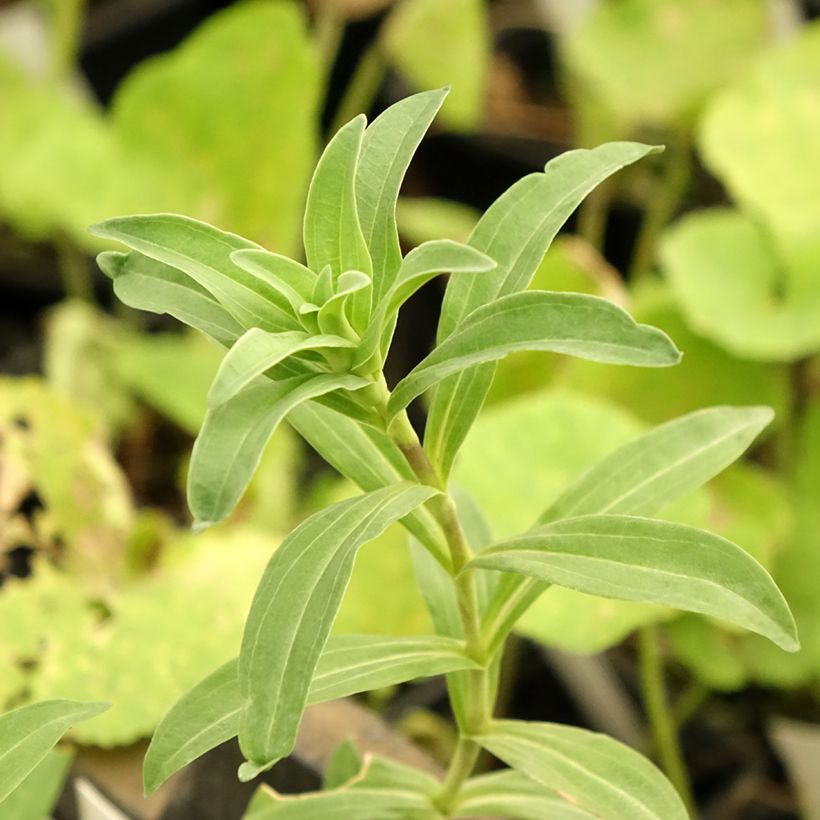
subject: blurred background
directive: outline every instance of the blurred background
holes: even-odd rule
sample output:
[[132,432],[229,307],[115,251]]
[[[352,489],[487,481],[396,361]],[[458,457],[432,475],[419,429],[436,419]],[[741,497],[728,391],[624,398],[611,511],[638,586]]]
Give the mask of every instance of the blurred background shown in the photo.
[[[484,506],[496,537],[527,528],[570,479],[648,426],[710,404],[767,404],[777,418],[745,459],[663,516],[712,529],[743,546],[771,571],[795,613],[804,649],[794,655],[705,617],[552,589],[525,615],[503,670],[501,706],[504,715],[585,725],[655,754],[643,704],[639,634],[655,633],[693,797],[703,818],[820,819],[820,63],[820,2],[812,0],[19,0],[0,7],[0,710],[58,696],[115,703],[109,713],[74,730],[70,743],[47,759],[0,818],[239,818],[250,793],[234,783],[233,749],[218,751],[145,802],[139,792],[141,754],[156,722],[181,693],[236,652],[252,591],[274,544],[311,510],[355,492],[286,428],[277,432],[249,492],[230,522],[193,539],[184,499],[184,471],[220,351],[163,318],[124,310],[92,259],[105,246],[85,232],[90,223],[120,213],[163,211],[188,213],[297,258],[306,182],[324,143],[339,125],[363,110],[371,117],[410,92],[451,84],[453,89],[408,174],[397,213],[404,250],[433,237],[466,240],[479,214],[511,184],[566,150],[625,138],[666,145],[666,151],[616,175],[585,202],[543,260],[532,287],[604,295],[669,333],[686,355],[681,366],[666,371],[614,368],[542,354],[514,354],[502,364],[486,410],[464,447],[454,480]],[[426,753],[430,767],[446,760],[453,743],[443,680],[368,695],[369,712],[325,712],[306,727],[293,767],[277,774],[276,787],[292,791],[313,784],[337,741],[375,732],[402,754]],[[362,550],[337,629],[410,635],[430,628],[400,529]],[[435,280],[412,299],[401,318],[387,373],[396,380],[432,346],[444,281]]]

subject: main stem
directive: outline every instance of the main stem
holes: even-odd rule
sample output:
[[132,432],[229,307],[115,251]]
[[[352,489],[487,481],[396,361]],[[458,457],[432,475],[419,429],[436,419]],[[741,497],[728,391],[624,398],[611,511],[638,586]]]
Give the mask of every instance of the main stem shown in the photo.
[[456,594],[467,653],[482,667],[468,672],[468,703],[465,725],[459,727],[459,738],[445,778],[436,800],[437,807],[448,814],[463,784],[473,770],[480,752],[480,746],[469,737],[484,730],[492,714],[488,667],[490,660],[482,631],[475,572],[465,568],[473,554],[462,529],[454,502],[434,470],[406,414],[402,412],[390,425],[389,434],[400,449],[420,482],[434,487],[441,492],[430,502],[431,510],[438,522],[446,539],[452,565],[451,574]]

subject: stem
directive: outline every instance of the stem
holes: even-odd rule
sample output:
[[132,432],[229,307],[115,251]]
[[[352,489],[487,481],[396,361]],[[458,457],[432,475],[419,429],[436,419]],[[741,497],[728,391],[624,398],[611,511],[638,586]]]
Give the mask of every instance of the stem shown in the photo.
[[81,40],[82,28],[87,0],[57,0],[51,3],[52,11],[52,26],[50,64],[49,68],[50,78],[55,84],[63,83],[73,70],[76,62]]
[[657,630],[649,625],[638,632],[641,679],[645,706],[650,724],[654,745],[663,769],[677,790],[691,814],[694,808],[694,801],[688,775],[682,755],[673,715],[669,707],[664,681],[662,663],[659,650]]
[[670,137],[664,171],[657,188],[646,209],[633,253],[629,276],[632,281],[637,281],[648,273],[655,260],[659,235],[674,215],[687,190],[691,171],[692,157],[689,136],[681,131]]
[[584,200],[579,211],[577,227],[578,234],[597,252],[603,255],[608,213],[614,191],[614,184],[612,180],[608,180],[600,185]]
[[463,737],[459,737],[455,751],[441,788],[434,801],[437,807],[447,815],[464,782],[470,775],[474,768],[480,752],[480,747],[474,742]]
[[377,93],[386,72],[386,62],[377,40],[366,51],[360,59],[355,71],[349,82],[345,93],[334,116],[330,132],[332,134],[357,115],[369,109]]
[[341,18],[334,8],[331,2],[321,4],[315,23],[315,41],[316,41],[326,86],[330,77],[344,30],[344,26]]
[[56,251],[64,290],[66,297],[89,302],[94,302],[93,281],[84,254],[60,231],[54,237],[54,244]]

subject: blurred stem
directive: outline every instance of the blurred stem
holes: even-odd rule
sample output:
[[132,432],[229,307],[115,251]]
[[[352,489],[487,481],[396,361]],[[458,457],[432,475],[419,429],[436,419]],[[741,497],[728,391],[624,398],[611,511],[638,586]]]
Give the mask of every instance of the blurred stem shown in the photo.
[[65,296],[69,298],[90,302],[94,302],[92,279],[84,254],[77,247],[64,233],[58,232],[53,239],[57,255]]
[[665,155],[664,169],[645,211],[633,254],[629,277],[633,282],[647,275],[655,262],[659,237],[662,231],[675,214],[685,195],[689,184],[692,170],[692,153],[689,133],[682,131],[676,131],[670,135]]
[[325,2],[321,6],[316,18],[315,31],[315,38],[325,80],[325,85],[327,86],[337,55],[339,46],[344,32],[344,22],[333,6],[333,2]]
[[709,688],[699,680],[695,679],[691,683],[679,697],[672,708],[675,724],[678,731],[690,721],[707,699],[710,693]]
[[53,83],[58,84],[65,82],[70,76],[76,64],[81,44],[83,25],[87,0],[49,0],[51,19],[51,43],[50,78]]
[[691,787],[681,751],[674,718],[670,710],[665,687],[662,661],[659,649],[658,633],[655,627],[649,626],[641,629],[638,634],[641,681],[645,706],[651,729],[654,746],[662,767],[681,797],[690,813],[694,813],[694,802]]
[[580,209],[578,219],[578,234],[593,248],[600,254],[603,255],[604,246],[609,209],[614,193],[614,183],[609,180],[601,184],[587,196]]
[[330,132],[332,134],[357,115],[369,110],[383,80],[386,70],[386,62],[379,43],[378,36],[363,54],[350,80],[334,117]]

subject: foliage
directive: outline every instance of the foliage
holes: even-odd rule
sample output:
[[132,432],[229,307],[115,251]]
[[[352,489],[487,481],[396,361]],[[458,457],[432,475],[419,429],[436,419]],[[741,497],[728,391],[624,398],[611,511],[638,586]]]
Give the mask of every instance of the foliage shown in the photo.
[[[648,761],[601,736],[565,727],[491,720],[499,655],[510,629],[549,584],[713,614],[765,635],[790,652],[799,645],[786,602],[763,567],[737,545],[695,527],[645,517],[713,476],[739,456],[772,415],[761,408],[716,408],[668,423],[625,445],[615,457],[621,468],[616,485],[610,481],[611,460],[591,469],[565,497],[586,498],[565,518],[560,500],[535,527],[494,543],[473,504],[453,500],[446,477],[491,385],[496,361],[516,350],[552,351],[607,363],[659,367],[677,364],[681,353],[661,330],[637,323],[621,308],[597,296],[526,290],[551,240],[586,193],[619,169],[652,152],[637,143],[612,143],[593,150],[570,152],[513,186],[481,217],[467,245],[432,240],[401,258],[394,211],[401,178],[445,92],[432,90],[401,101],[368,126],[358,117],[339,129],[320,159],[308,192],[303,231],[307,265],[255,247],[251,242],[187,217],[166,214],[111,218],[93,228],[96,235],[126,244],[128,251],[102,253],[99,263],[129,305],[175,316],[229,348],[209,390],[207,413],[195,445],[188,485],[189,501],[202,528],[226,518],[244,492],[272,432],[286,415],[319,452],[362,487],[364,494],[329,505],[305,519],[273,553],[253,598],[237,662],[211,673],[173,708],[155,735],[146,767],[146,785],[152,790],[172,771],[234,733],[246,758],[238,776],[249,779],[291,753],[303,709],[313,699],[445,670],[460,736],[447,778],[440,784],[419,773],[373,762],[346,786],[291,802],[271,794],[254,801],[249,816],[307,816],[329,804],[357,817],[392,812],[421,817],[457,816],[480,746],[517,768],[547,801],[568,795],[579,810],[599,816],[685,817],[687,813],[672,787]],[[360,547],[399,520],[421,541],[416,556],[418,578],[438,639],[330,635]],[[390,392],[381,373],[400,306],[425,280],[451,270],[436,349]],[[436,390],[423,448],[406,416],[405,406],[431,387]]]

